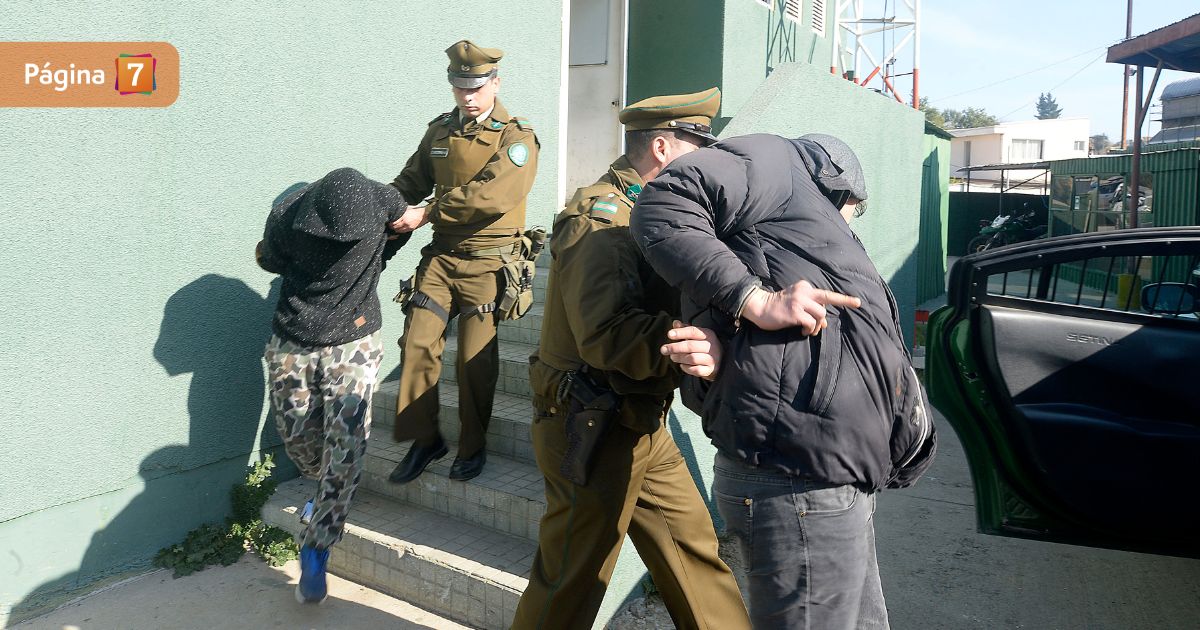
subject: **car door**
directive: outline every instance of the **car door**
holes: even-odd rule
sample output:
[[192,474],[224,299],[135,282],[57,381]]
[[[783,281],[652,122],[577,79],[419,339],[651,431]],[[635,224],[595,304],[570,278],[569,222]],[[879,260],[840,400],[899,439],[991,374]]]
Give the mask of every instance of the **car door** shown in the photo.
[[962,441],[972,473],[981,532],[1059,542],[1200,557],[1200,322],[1194,313],[1200,282],[1194,272],[1200,262],[1200,227],[1112,231],[1045,239],[962,258],[952,268],[947,306],[932,315],[929,324],[927,379],[931,402],[944,414]]

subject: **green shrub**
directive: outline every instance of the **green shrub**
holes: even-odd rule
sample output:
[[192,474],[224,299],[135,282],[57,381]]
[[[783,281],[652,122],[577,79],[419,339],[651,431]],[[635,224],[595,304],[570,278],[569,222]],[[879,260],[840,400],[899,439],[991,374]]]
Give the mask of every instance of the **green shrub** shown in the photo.
[[278,528],[266,525],[261,519],[261,509],[276,489],[278,483],[271,478],[274,466],[273,455],[267,454],[264,459],[250,466],[245,481],[231,488],[232,513],[224,525],[204,524],[188,533],[183,542],[160,550],[154,558],[154,564],[159,567],[173,569],[176,578],[191,574],[213,564],[230,565],[237,561],[249,547],[272,566],[279,566],[298,556],[298,549],[290,533]]

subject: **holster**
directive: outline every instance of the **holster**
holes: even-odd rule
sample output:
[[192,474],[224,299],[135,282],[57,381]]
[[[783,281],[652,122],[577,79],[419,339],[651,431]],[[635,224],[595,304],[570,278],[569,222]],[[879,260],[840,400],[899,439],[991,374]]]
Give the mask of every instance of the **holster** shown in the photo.
[[577,485],[586,485],[597,447],[617,417],[620,409],[621,397],[611,390],[600,386],[584,372],[571,371],[565,375],[559,390],[559,401],[567,404],[567,413],[564,424],[567,446],[560,467],[560,474]]

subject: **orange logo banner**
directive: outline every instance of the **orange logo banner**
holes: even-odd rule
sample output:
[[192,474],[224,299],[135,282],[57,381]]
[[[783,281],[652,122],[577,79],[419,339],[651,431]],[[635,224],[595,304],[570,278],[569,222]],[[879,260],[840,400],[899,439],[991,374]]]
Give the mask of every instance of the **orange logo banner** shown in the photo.
[[0,42],[0,107],[166,107],[175,102],[179,93],[179,53],[171,44],[164,42]]

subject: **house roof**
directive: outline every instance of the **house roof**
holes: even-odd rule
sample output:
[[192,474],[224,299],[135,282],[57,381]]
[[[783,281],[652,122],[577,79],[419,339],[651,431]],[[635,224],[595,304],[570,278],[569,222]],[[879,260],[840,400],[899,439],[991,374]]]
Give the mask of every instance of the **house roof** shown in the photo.
[[1164,68],[1192,72],[1200,72],[1200,13],[1188,18],[1112,46],[1108,49],[1106,61],[1112,63],[1156,67],[1161,61]]
[[1166,100],[1191,96],[1200,95],[1200,77],[1195,77],[1173,82],[1166,86],[1162,92],[1161,99]]

